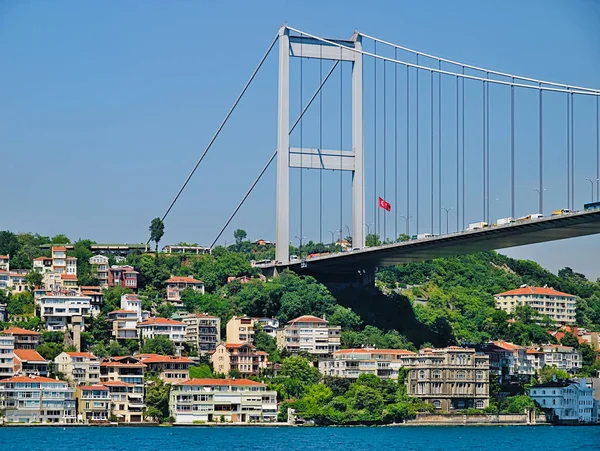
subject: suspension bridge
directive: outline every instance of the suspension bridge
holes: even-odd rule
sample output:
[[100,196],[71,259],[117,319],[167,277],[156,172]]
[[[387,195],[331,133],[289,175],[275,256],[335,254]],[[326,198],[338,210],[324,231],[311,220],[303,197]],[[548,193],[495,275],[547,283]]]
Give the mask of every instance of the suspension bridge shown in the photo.
[[[600,90],[538,79],[471,65],[404,47],[357,31],[348,39],[326,38],[284,25],[275,37],[164,214],[165,221],[272,52],[278,46],[278,88],[277,141],[276,148],[213,241],[213,248],[270,166],[276,161],[276,259],[263,270],[277,272],[285,268],[323,278],[350,281],[355,277],[368,283],[377,267],[466,253],[524,245],[600,233],[600,208],[582,211],[584,202],[593,203],[600,199]],[[290,260],[290,216],[295,208],[297,239],[301,249],[308,224],[314,230],[318,221],[318,242],[323,242],[323,231],[341,237],[345,226],[353,250],[338,254]],[[339,224],[332,230],[324,225],[323,216],[339,208]],[[523,211],[524,190],[537,197],[537,209]],[[367,234],[377,235],[385,243],[381,246],[365,247]],[[508,199],[506,211],[495,211],[496,194]],[[330,105],[324,103],[323,93],[326,88],[337,91]],[[396,242],[400,234],[412,235],[418,239]],[[306,195],[318,185],[318,198],[306,199]],[[323,182],[334,173],[339,175],[339,182]],[[296,173],[293,197],[290,176]],[[305,174],[317,171],[319,179],[310,178]],[[291,121],[290,113],[297,110],[300,114]],[[469,220],[481,224],[477,227],[468,227]],[[559,209],[561,214],[548,215],[549,211]],[[448,217],[453,213],[452,234]],[[516,222],[519,212],[527,216]]]

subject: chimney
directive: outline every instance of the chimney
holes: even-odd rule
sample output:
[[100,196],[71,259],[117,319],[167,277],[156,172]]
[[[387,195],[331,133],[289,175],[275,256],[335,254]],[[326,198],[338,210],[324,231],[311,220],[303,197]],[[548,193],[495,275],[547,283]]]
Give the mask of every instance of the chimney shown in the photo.
[[78,353],[81,351],[81,328],[83,321],[82,317],[78,315],[74,315],[72,318],[73,338],[73,343]]

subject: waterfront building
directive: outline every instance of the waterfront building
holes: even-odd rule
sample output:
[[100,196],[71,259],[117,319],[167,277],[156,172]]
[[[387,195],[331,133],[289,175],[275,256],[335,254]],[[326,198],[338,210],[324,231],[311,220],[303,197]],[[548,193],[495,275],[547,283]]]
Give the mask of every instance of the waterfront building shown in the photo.
[[79,422],[90,423],[108,423],[111,412],[111,400],[109,388],[102,385],[91,385],[89,386],[80,386],[76,388],[77,411],[77,418]]
[[90,352],[63,352],[54,359],[56,370],[64,375],[70,382],[73,386],[84,385],[97,385],[100,381],[100,359]]
[[1,335],[9,335],[14,337],[14,349],[35,349],[39,345],[40,337],[40,333],[38,332],[16,327],[11,327],[0,332]]
[[76,421],[76,411],[74,391],[66,382],[41,376],[16,376],[0,381],[0,411],[6,422],[23,423],[72,423]]
[[225,343],[221,342],[216,348],[210,357],[215,373],[228,375],[232,371],[239,372],[242,378],[246,378],[250,376],[258,376],[261,370],[267,368],[268,362],[268,353],[261,351],[257,351],[255,347],[247,343],[235,344]]
[[100,378],[101,384],[109,388],[112,405],[112,415],[120,422],[141,422],[143,419],[143,413],[145,408],[144,401],[144,377],[146,366],[140,359],[130,356],[123,357],[112,357],[103,361],[100,365]]
[[329,326],[327,320],[310,315],[305,315],[289,321],[285,327],[277,331],[277,345],[279,349],[285,349],[292,353],[304,351],[316,356],[326,356],[340,349],[340,344],[341,326]]
[[474,349],[451,346],[443,349],[434,349],[428,348],[420,350],[418,354],[412,355],[407,357],[408,376],[407,381],[407,392],[409,396],[419,398],[434,405],[436,409],[447,411],[457,409],[473,408],[482,409],[489,405],[489,355],[476,353]]
[[24,376],[34,375],[46,377],[48,376],[49,362],[44,359],[38,352],[32,349],[14,349],[14,374]]
[[138,331],[137,327],[138,321],[138,312],[131,310],[116,310],[108,313],[107,318],[112,325],[112,329],[111,334],[114,340],[123,342],[123,341],[131,339],[136,340],[138,339]]
[[191,276],[186,277],[172,276],[167,280],[166,279],[167,301],[168,301],[177,305],[182,305],[181,294],[184,290],[189,288],[195,291],[205,294],[205,287],[203,282],[195,279]]
[[230,422],[237,423],[260,422],[275,422],[277,418],[277,395],[275,391],[268,391],[265,384],[245,379],[191,379],[174,385],[171,390],[169,405],[170,413],[176,424],[192,424],[196,422]]
[[352,380],[356,380],[362,374],[371,374],[377,376],[382,379],[398,380],[399,369],[408,365],[408,356],[415,355],[413,351],[392,349],[342,349],[332,353],[331,358],[323,358],[319,360],[319,370],[323,375],[340,377]]
[[0,379],[13,377],[14,373],[14,346],[15,337],[11,335],[5,334],[0,334]]
[[198,354],[202,355],[215,350],[216,346],[220,341],[220,318],[218,317],[206,314],[192,314],[181,317],[181,322],[186,323],[186,342],[190,348],[195,349]]
[[544,411],[551,412],[554,422],[570,424],[575,423],[582,423],[586,424],[598,422],[596,402],[593,396],[594,388],[588,386],[585,380],[577,381],[553,381],[546,383],[532,386],[529,391],[529,395]]
[[490,373],[497,376],[501,383],[506,382],[522,380],[528,381],[531,376],[535,375],[535,367],[530,359],[528,359],[526,347],[519,346],[509,342],[498,340],[477,346],[476,350],[489,356]]
[[141,354],[136,356],[142,363],[146,365],[146,374],[151,373],[157,374],[164,382],[171,383],[177,383],[189,379],[189,367],[193,364],[193,360],[185,357],[166,356],[155,354]]
[[571,325],[576,323],[576,296],[569,294],[560,292],[552,288],[523,286],[517,289],[501,293],[495,295],[496,307],[510,314],[515,312],[517,307],[527,305],[537,312],[537,319],[540,320],[546,316],[558,324],[564,324]]
[[177,353],[179,356],[186,340],[186,323],[166,318],[149,318],[137,325],[139,331],[139,335],[142,340],[148,340],[160,336],[164,336],[174,343],[176,348]]

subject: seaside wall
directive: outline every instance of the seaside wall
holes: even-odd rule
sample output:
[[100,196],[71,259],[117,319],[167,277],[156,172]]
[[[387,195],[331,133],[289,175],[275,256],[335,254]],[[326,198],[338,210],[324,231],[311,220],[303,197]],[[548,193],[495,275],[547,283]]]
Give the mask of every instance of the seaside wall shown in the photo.
[[490,415],[484,414],[478,415],[442,414],[429,414],[421,413],[413,420],[407,421],[407,424],[434,424],[438,425],[477,424],[487,425],[500,424],[546,424],[547,422],[545,415],[535,415],[535,413],[527,414],[502,414]]

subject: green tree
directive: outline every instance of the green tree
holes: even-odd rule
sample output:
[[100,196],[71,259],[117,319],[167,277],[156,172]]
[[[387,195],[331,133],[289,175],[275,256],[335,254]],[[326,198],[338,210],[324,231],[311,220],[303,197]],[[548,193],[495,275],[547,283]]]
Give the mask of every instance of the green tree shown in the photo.
[[539,371],[539,376],[538,378],[541,383],[545,383],[553,381],[553,379],[561,380],[565,380],[569,379],[569,374],[565,371],[556,367],[556,366],[547,365]]
[[359,330],[362,325],[362,321],[360,317],[354,312],[349,308],[344,307],[340,305],[336,305],[334,309],[332,314],[328,318],[330,325],[337,325],[341,326],[342,330],[348,331],[351,330]]
[[197,366],[193,366],[189,368],[189,377],[192,378],[212,378],[213,376],[212,370],[211,370],[210,366],[206,364],[204,364]]
[[69,238],[66,235],[62,234],[58,234],[51,239],[51,244],[55,245],[59,245],[70,244],[71,242]]
[[236,245],[239,247],[245,239],[246,239],[247,235],[246,231],[242,229],[236,229],[233,234],[236,242]]
[[144,401],[147,408],[146,415],[155,419],[161,422],[167,421],[169,417],[169,398],[171,386],[156,376],[146,383],[147,387]]
[[157,217],[152,220],[149,228],[150,234],[150,241],[154,241],[156,246],[156,253],[158,253],[158,249],[159,243],[162,238],[164,234],[164,223],[161,219]]
[[16,255],[19,250],[21,246],[17,237],[18,236],[9,231],[0,231],[0,255],[8,255],[12,256]]
[[311,365],[309,361],[302,357],[298,356],[292,356],[284,359],[282,363],[280,372],[281,376],[287,377],[298,380],[302,384],[316,384],[321,378],[319,370]]
[[577,338],[572,333],[568,332],[567,332],[560,341],[563,346],[567,346],[575,348],[579,348],[579,342]]
[[91,286],[98,285],[99,282],[96,278],[92,271],[92,265],[90,265],[89,260],[93,255],[91,248],[92,244],[96,244],[94,241],[85,239],[86,240],[79,240],[74,244],[73,249],[69,254],[77,258],[77,273],[79,284],[82,286]]
[[373,247],[382,245],[379,235],[375,234],[368,234],[365,239],[365,245],[368,247]]
[[160,335],[153,338],[146,340],[141,349],[141,352],[145,354],[174,355],[176,350],[174,343],[165,336]]
[[511,414],[523,414],[526,409],[531,409],[535,408],[535,403],[532,398],[526,395],[519,395],[506,398],[502,404],[503,408],[503,412]]
[[52,361],[60,354],[65,350],[62,343],[55,343],[49,342],[47,343],[43,343],[38,346],[36,350],[43,357],[47,360]]
[[30,290],[33,291],[36,287],[40,287],[42,284],[43,278],[43,274],[40,272],[36,270],[32,270],[27,274],[26,279],[27,282]]
[[128,349],[121,345],[116,341],[111,341],[108,347],[108,351],[109,355],[113,357],[118,356],[125,356],[129,355],[129,353]]

